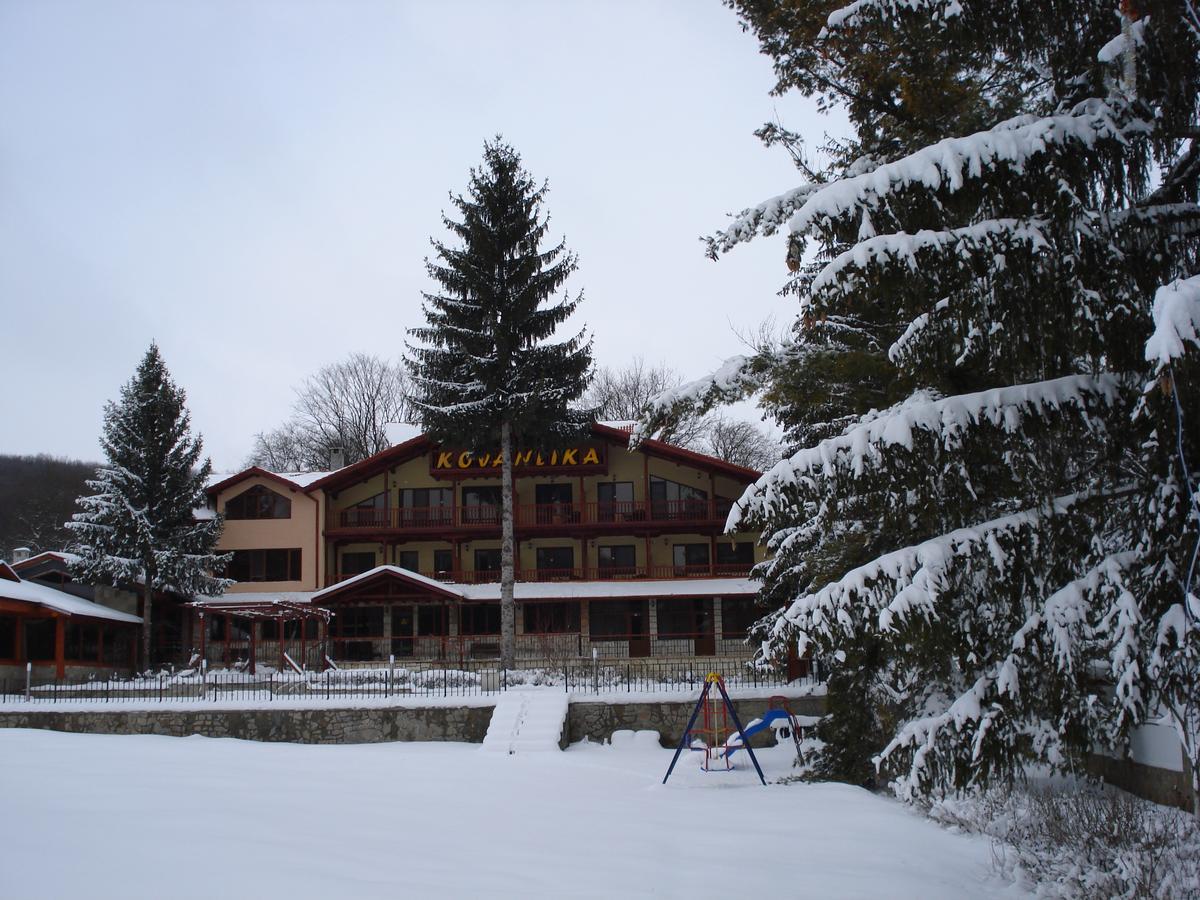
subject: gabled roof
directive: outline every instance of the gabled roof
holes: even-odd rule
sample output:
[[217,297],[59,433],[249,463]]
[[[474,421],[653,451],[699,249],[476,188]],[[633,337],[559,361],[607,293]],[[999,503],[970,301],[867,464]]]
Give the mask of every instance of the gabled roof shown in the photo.
[[356,481],[371,477],[380,471],[419,456],[436,445],[434,442],[422,434],[375,454],[370,457],[331,473],[309,484],[305,490],[310,492],[318,489],[337,490]]
[[244,470],[215,483],[208,485],[206,489],[207,493],[213,497],[224,491],[252,478],[260,477],[277,484],[293,492],[305,491],[310,478],[300,477],[315,475],[319,478],[323,477],[329,473],[297,473],[281,474],[272,472],[257,466],[252,466]]
[[[759,471],[731,463],[713,456],[686,449],[659,440],[647,439],[639,443],[638,449],[656,456],[722,473],[739,480],[744,480],[748,483],[756,480],[763,474]],[[593,434],[628,444],[631,433],[628,429],[607,424],[595,423],[591,429]]]
[[18,572],[46,563],[54,562],[66,565],[81,558],[78,555],[60,551],[44,551],[12,564],[12,569]]
[[451,599],[460,600],[464,598],[464,594],[457,586],[449,585],[443,583],[403,568],[391,565],[381,565],[361,574],[353,576],[315,593],[311,597],[311,602],[327,601],[347,592],[356,590],[376,581],[383,582],[394,580],[412,586],[419,587],[436,595]]

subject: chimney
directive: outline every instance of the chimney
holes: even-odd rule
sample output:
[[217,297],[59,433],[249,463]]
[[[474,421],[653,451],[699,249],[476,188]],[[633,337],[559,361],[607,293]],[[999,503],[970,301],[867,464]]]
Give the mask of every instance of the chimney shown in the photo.
[[13,564],[21,562],[30,558],[32,554],[30,548],[26,547],[17,547],[12,550],[12,556],[11,560]]
[[331,470],[337,470],[345,466],[345,450],[341,447],[331,447],[329,453],[329,465]]

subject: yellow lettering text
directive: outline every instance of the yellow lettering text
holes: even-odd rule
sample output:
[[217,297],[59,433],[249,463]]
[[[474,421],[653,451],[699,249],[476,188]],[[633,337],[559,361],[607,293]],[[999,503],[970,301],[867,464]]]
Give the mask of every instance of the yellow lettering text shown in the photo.
[[484,468],[488,466],[491,461],[491,454],[485,453],[479,456],[477,461],[480,468]]
[[560,459],[561,464],[565,466],[569,465],[573,466],[578,464],[577,459],[578,448],[572,448],[563,451],[561,461]]
[[588,447],[585,452],[582,462],[583,465],[597,465],[600,461],[596,449],[592,447]]
[[457,464],[459,468],[464,469],[469,468],[472,462],[472,455],[471,451],[462,451],[458,457]]
[[452,452],[447,451],[445,452],[439,452],[437,457],[436,468],[440,469],[452,467]]

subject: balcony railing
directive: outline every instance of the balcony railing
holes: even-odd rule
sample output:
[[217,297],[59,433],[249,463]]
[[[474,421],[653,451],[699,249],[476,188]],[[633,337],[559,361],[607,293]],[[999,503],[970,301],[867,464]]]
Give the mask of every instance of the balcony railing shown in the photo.
[[[514,526],[520,530],[560,528],[573,525],[614,526],[644,524],[724,522],[730,510],[733,501],[718,498],[706,500],[646,500],[599,502],[573,502],[542,504],[520,504],[514,508]],[[490,505],[348,509],[337,513],[337,527],[352,529],[389,530],[441,530],[452,528],[496,530],[501,522],[500,506]]]
[[[667,580],[697,578],[740,578],[748,576],[752,567],[750,563],[727,564],[577,567],[571,568],[539,568],[517,569],[514,579],[523,583],[566,581]],[[418,572],[422,576],[448,584],[470,584],[495,583],[500,580],[500,572],[496,570],[442,570]],[[362,572],[332,574],[328,577],[326,586],[331,586]]]

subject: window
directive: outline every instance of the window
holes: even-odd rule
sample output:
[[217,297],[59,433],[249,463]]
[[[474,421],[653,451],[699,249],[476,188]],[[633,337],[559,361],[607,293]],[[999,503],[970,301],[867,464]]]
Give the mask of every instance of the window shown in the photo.
[[700,544],[674,544],[673,549],[673,561],[676,576],[700,574],[707,574],[709,569],[710,549],[709,544],[704,543]]
[[636,558],[636,547],[632,545],[621,545],[617,546],[599,546],[598,551],[599,577],[606,578],[633,577],[637,575]]
[[385,491],[364,499],[353,505],[352,509],[361,510],[381,510],[386,508],[387,504],[387,493]]
[[448,575],[453,572],[454,565],[453,560],[453,551],[449,549],[436,549],[433,551],[434,571],[436,576]]
[[574,558],[573,547],[542,547],[536,549],[536,565],[539,578],[566,579],[573,576]]
[[700,519],[708,517],[708,495],[706,491],[665,479],[650,476],[650,494],[652,514],[655,519]]
[[501,552],[499,548],[492,549],[480,549],[474,551],[474,568],[477,580],[481,577],[498,577],[501,566]]
[[303,632],[305,639],[315,639],[319,637],[319,623],[317,619],[308,619],[306,620],[290,620],[283,623],[285,641],[300,640]]
[[256,485],[231,499],[225,505],[225,518],[229,520],[270,519],[286,519],[291,517],[291,500],[261,485]]
[[501,495],[500,488],[492,486],[480,487],[463,487],[462,492],[462,518],[463,524],[498,524],[500,516]]
[[448,634],[448,608],[443,605],[419,605],[417,609],[417,635],[422,636],[444,636]]
[[15,617],[7,616],[0,616],[0,659],[16,659],[16,638],[18,621]]
[[461,630],[464,635],[495,635],[500,633],[500,610],[498,604],[479,604],[477,605],[462,605],[461,610]]
[[523,605],[524,623],[524,633],[529,634],[549,634],[578,633],[580,629],[580,604],[577,602],[527,603]]
[[275,620],[265,620],[261,622],[260,640],[265,641],[277,641],[279,638],[279,622]]
[[95,662],[99,660],[99,626],[92,624],[67,622],[65,627],[64,640],[64,658],[69,660]]
[[747,636],[750,626],[760,618],[765,613],[757,605],[754,597],[736,597],[734,598],[722,598],[721,602],[722,618],[722,637],[728,639],[742,639]]
[[536,484],[535,488],[536,520],[539,524],[557,523],[577,521],[573,503],[573,493],[571,484]]
[[338,611],[333,620],[336,625],[336,634],[342,638],[377,638],[383,636],[383,608],[379,606],[362,606],[360,607],[346,607]]
[[648,633],[648,600],[614,600],[613,601],[593,602],[589,603],[589,628],[592,640],[615,639],[633,637],[645,637]]
[[[626,521],[644,516],[644,511],[635,510],[633,482],[602,482],[597,484],[598,517],[601,522]],[[642,516],[634,515],[641,512]]]
[[129,665],[132,660],[132,645],[131,635],[136,633],[129,628],[106,627],[104,628],[102,664],[112,666]]
[[711,600],[707,598],[684,598],[659,601],[657,607],[657,631],[659,639],[686,638],[710,634],[712,630],[711,611]]
[[722,567],[739,573],[747,570],[754,564],[754,546],[752,542],[722,543],[716,545],[716,562],[719,572]]
[[413,527],[452,524],[453,493],[451,488],[405,488],[400,491],[400,512],[402,525]]
[[400,551],[396,554],[399,567],[413,572],[419,572],[419,551]]
[[51,618],[41,620],[26,620],[24,631],[24,659],[33,661],[50,660],[55,659],[55,623]]
[[235,550],[228,572],[228,576],[239,582],[268,582],[301,580],[301,549],[264,549],[262,550]]
[[364,573],[376,567],[376,555],[374,551],[343,552],[341,556],[341,565],[340,576],[344,578]]

